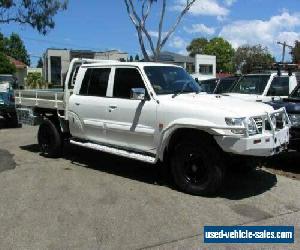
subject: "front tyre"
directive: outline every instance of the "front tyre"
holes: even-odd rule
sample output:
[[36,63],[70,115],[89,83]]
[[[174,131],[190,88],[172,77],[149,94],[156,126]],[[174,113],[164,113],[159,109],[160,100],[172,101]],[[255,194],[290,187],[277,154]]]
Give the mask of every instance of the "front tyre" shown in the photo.
[[40,125],[38,133],[38,143],[42,154],[47,157],[54,158],[60,157],[62,153],[62,138],[60,130],[55,125],[51,120],[47,119],[45,119],[41,125]]
[[217,147],[213,142],[211,138],[201,137],[197,141],[193,138],[187,139],[175,146],[170,161],[173,178],[176,185],[184,192],[196,195],[212,195],[216,193],[222,184],[224,178],[225,170],[222,163],[220,150]]

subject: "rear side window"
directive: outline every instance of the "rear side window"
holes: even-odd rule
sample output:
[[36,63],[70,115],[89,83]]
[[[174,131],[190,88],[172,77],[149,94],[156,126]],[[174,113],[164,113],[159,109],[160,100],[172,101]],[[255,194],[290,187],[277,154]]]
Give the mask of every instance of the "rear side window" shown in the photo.
[[117,98],[125,98],[130,99],[130,95],[132,87],[133,88],[145,88],[145,86],[140,74],[138,70],[133,68],[117,68],[115,74],[113,96]]
[[86,72],[84,78],[82,82],[81,88],[79,92],[80,95],[94,96],[105,97],[106,95],[107,88],[109,79],[109,74],[110,76],[111,69],[107,68],[93,68],[95,69],[88,68]]
[[268,95],[271,96],[288,96],[289,94],[289,77],[275,77],[272,81],[271,86],[268,92]]

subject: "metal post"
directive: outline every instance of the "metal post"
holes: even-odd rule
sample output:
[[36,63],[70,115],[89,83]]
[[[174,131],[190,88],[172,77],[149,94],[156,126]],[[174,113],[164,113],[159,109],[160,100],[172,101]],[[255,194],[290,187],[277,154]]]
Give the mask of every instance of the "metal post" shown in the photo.
[[281,43],[283,42],[278,42],[276,43],[283,46],[282,57],[282,63],[284,63],[285,57],[286,47],[291,48],[289,49],[293,49],[293,46],[289,45],[285,42]]

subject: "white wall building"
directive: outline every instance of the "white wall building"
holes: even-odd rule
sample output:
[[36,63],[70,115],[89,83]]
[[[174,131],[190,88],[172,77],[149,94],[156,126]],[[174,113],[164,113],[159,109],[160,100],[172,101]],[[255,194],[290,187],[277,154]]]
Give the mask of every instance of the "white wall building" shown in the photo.
[[195,57],[195,72],[193,75],[193,77],[197,78],[200,80],[208,79],[212,78],[216,78],[216,57],[217,56],[196,54]]

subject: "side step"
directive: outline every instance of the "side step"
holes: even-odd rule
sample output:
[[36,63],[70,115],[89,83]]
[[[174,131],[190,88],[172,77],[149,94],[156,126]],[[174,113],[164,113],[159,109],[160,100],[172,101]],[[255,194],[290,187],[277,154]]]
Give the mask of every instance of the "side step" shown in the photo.
[[156,162],[156,158],[152,156],[141,154],[135,152],[129,151],[123,150],[125,149],[120,149],[108,146],[106,146],[90,142],[81,142],[73,140],[70,140],[70,143],[76,145],[96,150],[103,152],[112,154],[128,158],[133,159],[152,164],[155,164]]

